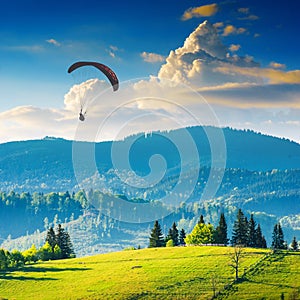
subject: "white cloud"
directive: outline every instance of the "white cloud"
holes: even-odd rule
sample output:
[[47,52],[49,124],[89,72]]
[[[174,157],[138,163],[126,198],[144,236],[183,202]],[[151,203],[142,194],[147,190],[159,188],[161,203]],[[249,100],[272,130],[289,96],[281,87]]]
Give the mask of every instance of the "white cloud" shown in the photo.
[[231,52],[235,52],[239,50],[241,47],[240,45],[236,44],[231,44],[229,48],[229,49]]
[[224,28],[223,35],[223,36],[227,36],[235,34],[242,34],[248,31],[245,28],[241,27],[238,28],[232,25],[228,25]]
[[59,47],[61,44],[56,40],[52,38],[47,40],[46,41],[46,42],[55,46]]
[[[185,126],[204,124],[247,128],[300,141],[299,131],[300,107],[300,70],[285,71],[282,64],[272,62],[269,68],[262,68],[252,57],[229,54],[229,47],[232,51],[238,48],[236,44],[226,47],[222,42],[216,28],[207,21],[200,25],[187,37],[182,46],[171,51],[158,73],[158,77],[124,83],[120,82],[120,89],[114,93],[107,80],[91,79],[71,87],[64,97],[64,106],[60,109],[46,109],[30,106],[19,107],[0,113],[0,140],[39,138],[49,135],[72,139],[93,140],[105,140],[123,137],[128,134],[159,129],[168,129]],[[85,123],[78,121],[78,113],[83,102],[87,104],[87,115]],[[151,57],[145,51],[144,58]]]
[[285,65],[277,62],[272,62],[268,65],[272,68],[279,69],[284,69],[287,67]]
[[165,60],[165,57],[159,54],[146,52],[145,51],[141,53],[141,57],[145,60],[144,61],[151,63],[162,62]]
[[212,3],[214,4],[205,5],[197,7],[190,8],[184,12],[183,17],[182,15],[182,20],[188,20],[195,17],[208,17],[214,15],[218,10],[218,6],[216,3]]

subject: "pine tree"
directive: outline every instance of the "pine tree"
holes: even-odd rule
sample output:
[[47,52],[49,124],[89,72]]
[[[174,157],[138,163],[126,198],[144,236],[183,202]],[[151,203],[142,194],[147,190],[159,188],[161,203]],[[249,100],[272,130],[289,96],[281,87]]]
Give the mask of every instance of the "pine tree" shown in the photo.
[[50,245],[52,249],[52,251],[53,251],[56,244],[56,237],[53,227],[50,227],[47,232],[46,238],[45,242],[48,242]]
[[248,239],[247,246],[252,247],[257,247],[257,235],[256,226],[256,222],[254,221],[253,214],[251,214],[250,219],[248,225]]
[[227,231],[227,224],[226,222],[224,213],[221,213],[219,223],[214,233],[214,243],[219,244],[227,245],[228,244]]
[[247,245],[248,238],[247,221],[246,216],[245,218],[244,214],[241,209],[239,209],[237,214],[237,218],[235,222],[234,221],[232,236],[232,245]]
[[184,229],[181,229],[179,236],[179,244],[181,245],[185,245],[185,242],[186,234]]
[[163,247],[165,245],[164,241],[161,227],[157,219],[154,224],[154,226],[151,232],[149,240],[149,248],[159,247]]
[[200,216],[200,220],[199,218],[198,224],[205,224],[204,218],[202,214]]
[[261,228],[259,223],[255,231],[255,246],[253,247],[260,248],[267,248],[265,237],[262,234]]
[[73,246],[69,235],[62,227],[60,223],[58,226],[56,237],[56,243],[59,247],[61,251],[61,258],[64,259],[66,258],[75,257],[75,252],[74,254]]
[[281,226],[279,222],[278,225],[278,235],[279,249],[286,249],[286,245],[285,244],[283,231]]
[[173,241],[174,246],[178,246],[179,242],[178,238],[179,236],[178,230],[175,222],[174,222],[171,229],[171,238]]
[[271,247],[274,249],[278,249],[278,224],[275,224],[273,229],[272,236],[272,242]]
[[291,247],[293,251],[297,251],[298,249],[298,243],[295,236],[294,235],[291,245]]
[[272,235],[272,243],[271,247],[276,250],[277,249],[284,249],[286,248],[284,240],[284,236],[280,223],[276,224],[275,224]]
[[261,248],[265,248],[266,249],[267,248],[267,244],[266,240],[264,236],[262,236],[262,239]]

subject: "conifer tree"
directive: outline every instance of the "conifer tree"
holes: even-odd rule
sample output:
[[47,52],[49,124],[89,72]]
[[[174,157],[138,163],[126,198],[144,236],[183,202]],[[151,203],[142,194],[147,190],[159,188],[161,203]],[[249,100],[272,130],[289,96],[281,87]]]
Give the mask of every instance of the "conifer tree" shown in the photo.
[[184,229],[181,229],[179,236],[179,244],[181,245],[185,245],[185,243],[186,233]]
[[248,239],[247,246],[252,247],[257,247],[257,235],[256,226],[256,222],[254,221],[253,214],[251,214],[250,219],[248,223]]
[[266,249],[267,248],[267,244],[266,240],[264,236],[262,236],[262,239],[261,248],[265,248]]
[[178,238],[179,236],[178,230],[175,222],[174,221],[171,229],[171,238],[173,241],[174,246],[178,246],[179,242]]
[[202,214],[200,216],[200,220],[199,218],[198,224],[205,224],[204,218]]
[[241,209],[239,209],[237,214],[237,218],[235,222],[234,221],[232,236],[232,245],[239,245],[243,246],[247,245],[248,238],[247,221],[246,216],[245,218],[244,214]]
[[75,257],[75,255],[69,234],[62,228],[61,224],[60,223],[58,226],[56,237],[56,243],[59,247],[61,251],[61,257],[62,259],[66,258]]
[[151,231],[149,241],[149,248],[158,247],[163,247],[165,244],[163,237],[162,230],[160,225],[157,219],[154,223],[154,226],[152,230]]
[[227,224],[226,222],[224,213],[221,213],[219,223],[214,233],[214,243],[219,244],[227,245],[228,244],[227,231]]
[[283,231],[281,226],[279,222],[278,225],[278,235],[279,249],[286,249],[286,245],[285,244]]
[[255,232],[255,246],[253,247],[260,248],[267,248],[267,246],[265,238],[262,234],[262,232],[260,224],[258,224],[256,229]]
[[52,251],[53,251],[56,244],[56,237],[53,227],[50,227],[47,232],[46,239],[45,243],[46,242],[48,242],[50,245],[52,249]]
[[284,236],[280,223],[276,224],[275,224],[272,235],[272,243],[271,247],[276,250],[277,249],[285,249]]
[[298,243],[295,236],[294,235],[291,245],[291,247],[293,251],[298,251]]

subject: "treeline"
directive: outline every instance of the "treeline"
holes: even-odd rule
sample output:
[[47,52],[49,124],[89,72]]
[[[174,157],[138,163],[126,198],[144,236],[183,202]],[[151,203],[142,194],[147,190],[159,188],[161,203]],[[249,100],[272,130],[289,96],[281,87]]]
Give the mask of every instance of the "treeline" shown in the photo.
[[14,250],[10,251],[4,249],[0,249],[0,270],[6,270],[10,268],[16,268],[24,266],[26,264],[34,263],[38,261],[44,261],[60,259],[72,258],[76,257],[72,243],[69,235],[59,223],[56,234],[52,226],[49,230],[48,230],[44,245],[38,249],[36,247],[34,244],[28,249],[22,252],[18,250]]
[[[156,220],[150,234],[149,241],[149,247],[159,247],[185,245],[198,245],[211,244],[227,246],[229,243],[233,246],[240,245],[238,246],[257,248],[267,248],[267,243],[265,237],[262,232],[260,224],[257,224],[252,214],[251,213],[249,221],[241,209],[239,209],[236,216],[236,220],[234,222],[231,239],[228,238],[227,233],[227,225],[224,213],[221,213],[218,224],[216,228],[210,223],[205,223],[203,215],[201,215],[198,222],[190,233],[187,236],[183,228],[179,234],[175,221],[169,230],[168,235],[164,238],[159,222]],[[275,250],[282,249],[288,249],[287,243],[284,239],[284,235],[280,224],[279,223],[274,226],[272,237],[272,243],[271,248]],[[298,249],[298,242],[294,236],[290,249],[297,251]]]
[[[80,191],[76,193],[62,192],[52,192],[47,194],[36,192],[32,194],[27,192],[19,193],[12,191],[8,193],[4,192],[0,192],[0,217],[1,221],[0,228],[0,235],[6,237],[11,234],[14,237],[22,236],[27,232],[31,233],[37,229],[42,230],[47,230],[51,225],[56,226],[59,222],[64,223],[73,219],[77,219],[82,213],[82,210],[88,206],[88,202],[84,191]],[[22,226],[16,226],[16,224],[20,224],[21,222]]]

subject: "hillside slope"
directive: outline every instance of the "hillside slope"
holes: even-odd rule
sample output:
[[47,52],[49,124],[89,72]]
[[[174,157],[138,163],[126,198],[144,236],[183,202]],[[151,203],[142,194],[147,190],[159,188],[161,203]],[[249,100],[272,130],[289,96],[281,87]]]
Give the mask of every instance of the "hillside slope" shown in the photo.
[[[280,263],[268,258],[262,261],[268,251],[256,249],[245,249],[241,267],[241,276],[245,269],[251,270],[251,280],[245,280],[238,284],[230,287],[234,278],[232,270],[229,265],[232,248],[203,246],[205,247],[185,247],[153,249],[146,249],[113,253],[83,258],[68,260],[55,261],[27,266],[22,270],[0,275],[0,297],[19,299],[138,299],[209,299],[213,296],[212,279],[214,279],[216,289],[229,299],[261,299],[267,294],[269,299],[279,299],[282,292],[287,296],[291,295],[299,287],[300,277],[300,254],[289,254],[279,257]],[[240,293],[237,298],[232,297],[232,293],[245,287],[246,294]],[[264,278],[258,286],[253,274]],[[287,275],[289,270],[293,270],[292,277]],[[276,268],[277,276],[271,275]],[[226,285],[228,290],[223,290]]]

